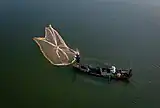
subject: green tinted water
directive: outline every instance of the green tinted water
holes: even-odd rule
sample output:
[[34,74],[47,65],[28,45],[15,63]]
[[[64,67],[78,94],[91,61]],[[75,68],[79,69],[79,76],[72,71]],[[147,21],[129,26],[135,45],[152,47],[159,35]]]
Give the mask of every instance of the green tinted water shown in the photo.
[[[34,107],[53,108],[104,108],[108,107],[113,108],[159,108],[159,92],[160,88],[158,85],[160,84],[159,79],[160,76],[159,71],[159,58],[160,52],[159,48],[160,42],[159,43],[160,13],[159,1],[154,0],[150,1],[138,0],[134,1],[120,0],[95,0],[93,1],[89,0],[75,1],[71,0],[67,1],[58,0],[36,1],[37,0],[29,1],[22,1],[18,0],[13,2],[1,2],[0,6],[1,18],[0,16],[1,28],[1,38],[0,42],[1,48],[1,73],[0,77],[1,81],[1,108],[12,107],[30,108]],[[111,84],[107,84],[107,80],[77,73],[69,67],[59,68],[53,66],[44,58],[35,42],[31,39],[36,36],[44,36],[44,27],[51,23],[57,30],[58,30],[66,42],[73,48],[79,48],[83,59],[89,59],[94,58],[115,64],[118,67],[129,67],[130,61],[133,68],[134,74],[130,84],[126,84],[121,82],[112,82]]]

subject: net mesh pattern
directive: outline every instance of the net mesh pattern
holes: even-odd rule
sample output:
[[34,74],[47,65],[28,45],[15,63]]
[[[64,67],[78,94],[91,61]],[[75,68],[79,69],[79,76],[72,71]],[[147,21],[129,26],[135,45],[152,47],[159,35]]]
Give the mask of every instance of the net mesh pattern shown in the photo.
[[49,27],[45,27],[45,37],[34,37],[33,39],[38,45],[40,49],[43,54],[47,59],[48,60],[54,65],[68,65],[74,63],[75,60],[74,57],[77,52],[72,49],[68,47],[62,38],[59,34],[55,29],[54,30],[50,24]]

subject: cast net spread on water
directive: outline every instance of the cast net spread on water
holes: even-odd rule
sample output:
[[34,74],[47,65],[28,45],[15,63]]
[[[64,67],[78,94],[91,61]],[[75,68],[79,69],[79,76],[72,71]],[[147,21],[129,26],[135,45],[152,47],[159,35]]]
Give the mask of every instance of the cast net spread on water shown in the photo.
[[73,63],[74,63],[75,60],[74,57],[76,53],[80,53],[79,52],[72,49],[68,47],[62,38],[59,34],[55,29],[54,30],[50,24],[49,27],[45,27],[45,37],[34,37],[33,40],[37,43],[40,48],[40,49],[43,54],[47,59],[48,60],[54,65],[61,66],[65,65],[69,65]]

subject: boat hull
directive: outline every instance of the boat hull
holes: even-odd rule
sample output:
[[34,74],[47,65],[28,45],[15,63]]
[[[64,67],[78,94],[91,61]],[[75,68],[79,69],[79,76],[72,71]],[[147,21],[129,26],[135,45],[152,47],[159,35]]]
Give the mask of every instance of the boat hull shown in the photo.
[[[88,65],[76,64],[74,64],[73,67],[73,69],[79,72],[80,72],[90,75],[97,76],[98,77],[109,78],[117,80],[129,80],[130,77],[132,77],[132,73],[129,73],[129,70],[120,70],[124,72],[123,73],[118,70],[117,69],[116,73],[112,74],[114,73],[107,73],[106,71],[106,74],[102,74],[99,70],[96,70],[96,68],[91,68],[93,69],[89,68],[88,70]],[[122,76],[118,76],[119,72],[121,75]]]

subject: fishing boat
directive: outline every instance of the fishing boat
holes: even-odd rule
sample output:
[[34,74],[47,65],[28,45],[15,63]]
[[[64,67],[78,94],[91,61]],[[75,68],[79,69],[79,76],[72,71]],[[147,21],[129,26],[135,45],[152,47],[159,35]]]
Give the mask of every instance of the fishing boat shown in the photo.
[[89,75],[93,75],[99,77],[108,78],[109,82],[111,79],[120,80],[130,80],[128,79],[132,77],[132,71],[131,67],[130,69],[116,69],[114,73],[112,70],[112,68],[113,66],[106,65],[102,67],[97,66],[95,67],[91,65],[85,64],[76,63],[74,64],[73,65],[73,69],[77,70],[77,71],[85,73]]

